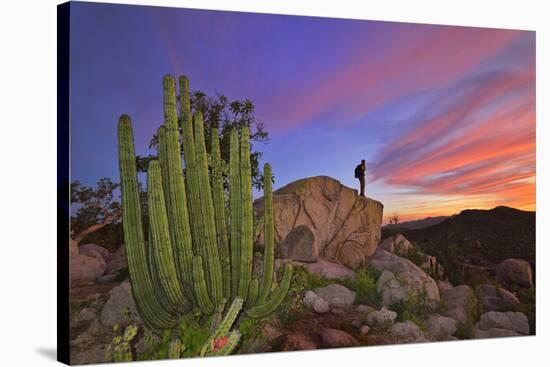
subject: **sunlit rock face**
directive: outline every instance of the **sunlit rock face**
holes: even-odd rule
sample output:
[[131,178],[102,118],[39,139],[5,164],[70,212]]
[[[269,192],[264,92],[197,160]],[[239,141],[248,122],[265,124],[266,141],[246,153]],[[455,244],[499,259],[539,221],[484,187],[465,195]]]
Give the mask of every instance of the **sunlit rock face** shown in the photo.
[[[327,176],[318,176],[295,181],[273,192],[273,200],[276,244],[279,248],[288,244],[287,237],[294,228],[303,225],[308,227],[314,235],[314,245],[320,258],[340,263],[351,269],[355,269],[364,264],[367,258],[374,253],[380,241],[383,210],[383,204],[372,199],[359,196],[356,190],[342,185],[339,181]],[[254,203],[254,207],[258,216],[263,214],[263,198],[259,198]],[[261,230],[256,244],[263,244],[263,234]],[[286,248],[278,253],[287,253]]]

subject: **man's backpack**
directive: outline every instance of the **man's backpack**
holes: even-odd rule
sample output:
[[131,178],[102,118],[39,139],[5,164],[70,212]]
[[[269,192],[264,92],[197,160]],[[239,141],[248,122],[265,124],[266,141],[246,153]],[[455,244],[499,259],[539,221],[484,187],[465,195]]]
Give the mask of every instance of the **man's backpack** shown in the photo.
[[357,165],[359,166],[356,166],[354,174],[355,174],[355,178],[360,178],[361,176],[362,171],[361,169],[361,165]]

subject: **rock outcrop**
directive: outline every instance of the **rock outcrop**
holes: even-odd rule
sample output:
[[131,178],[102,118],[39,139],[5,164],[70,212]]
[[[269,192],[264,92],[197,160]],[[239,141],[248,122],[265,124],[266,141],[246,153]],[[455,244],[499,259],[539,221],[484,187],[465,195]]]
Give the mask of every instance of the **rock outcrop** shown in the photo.
[[513,310],[520,302],[518,298],[514,294],[507,290],[490,284],[483,284],[478,287],[479,298],[483,305],[484,310],[489,311],[499,311],[501,312]]
[[438,303],[440,299],[439,291],[436,282],[421,269],[410,261],[380,248],[368,259],[368,265],[372,270],[382,273],[377,282],[377,288],[382,294],[382,304],[388,306],[401,300],[405,301],[411,296],[424,297],[427,305],[434,305]]
[[[291,183],[273,192],[273,200],[276,243],[280,246],[295,227],[303,225],[308,227],[314,235],[315,241],[319,256],[324,259],[340,263],[349,268],[354,269],[364,264],[367,258],[374,253],[380,240],[383,205],[379,202],[372,199],[358,196],[357,191],[343,185],[335,179],[325,176],[320,176],[298,180]],[[263,198],[259,198],[254,203],[256,214],[263,215]],[[263,235],[260,231],[257,243],[263,243]]]
[[330,307],[344,308],[348,308],[352,306],[354,302],[356,293],[343,286],[338,284],[332,284],[321,288],[318,288],[313,291],[316,295],[320,297],[326,301]]
[[428,274],[432,275],[436,275],[436,267],[437,269],[437,275],[441,277],[444,273],[444,269],[434,256],[426,254],[412,244],[401,234],[395,234],[385,239],[378,247],[389,252],[412,261]]
[[522,312],[499,312],[491,311],[482,315],[474,330],[474,338],[502,337],[507,336],[512,336],[529,335],[529,326],[527,317]]
[[505,260],[496,266],[496,277],[497,281],[507,287],[511,287],[514,286],[522,288],[533,288],[533,279],[531,267],[527,261],[519,259],[512,258]]
[[472,288],[467,285],[460,285],[444,292],[442,296],[443,302],[446,305],[444,315],[452,318],[462,324],[466,324],[469,322],[473,322],[473,315],[474,315],[477,303],[477,299]]

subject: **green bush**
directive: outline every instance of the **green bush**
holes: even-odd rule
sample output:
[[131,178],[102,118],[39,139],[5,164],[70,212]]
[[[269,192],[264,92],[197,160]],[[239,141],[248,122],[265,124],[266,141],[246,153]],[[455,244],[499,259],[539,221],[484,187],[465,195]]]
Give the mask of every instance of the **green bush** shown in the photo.
[[389,308],[397,313],[397,321],[402,322],[409,320],[421,327],[424,328],[424,321],[433,311],[428,305],[426,301],[426,292],[422,292],[416,295],[410,293],[406,300],[401,300],[391,305]]
[[342,285],[350,289],[356,293],[355,304],[362,304],[366,303],[376,307],[380,306],[383,297],[376,287],[377,274],[365,267],[361,267],[356,272],[356,279],[347,278],[337,281]]

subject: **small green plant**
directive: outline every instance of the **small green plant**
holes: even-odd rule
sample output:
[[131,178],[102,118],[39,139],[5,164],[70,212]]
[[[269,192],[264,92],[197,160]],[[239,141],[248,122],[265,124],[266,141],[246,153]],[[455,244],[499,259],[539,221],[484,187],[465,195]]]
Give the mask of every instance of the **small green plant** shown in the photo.
[[123,328],[118,324],[113,325],[113,330],[115,334],[111,342],[108,346],[106,352],[106,356],[107,360],[115,362],[123,362],[132,361],[131,343],[137,334],[138,330],[135,325],[129,325],[125,328]]
[[402,322],[409,320],[413,322],[421,327],[424,327],[424,320],[433,312],[429,306],[426,301],[426,295],[425,291],[417,294],[409,294],[406,300],[400,300],[389,307],[398,314],[397,321]]
[[382,295],[377,289],[376,284],[377,274],[376,274],[365,266],[360,268],[356,272],[356,279],[346,278],[337,281],[342,285],[352,290],[356,293],[355,304],[362,304],[366,303],[376,307],[380,306],[382,299]]
[[530,330],[530,334],[536,334],[536,295],[535,288],[530,288],[528,289],[520,289],[516,292],[521,304],[516,305],[516,310],[525,314],[528,318]]

